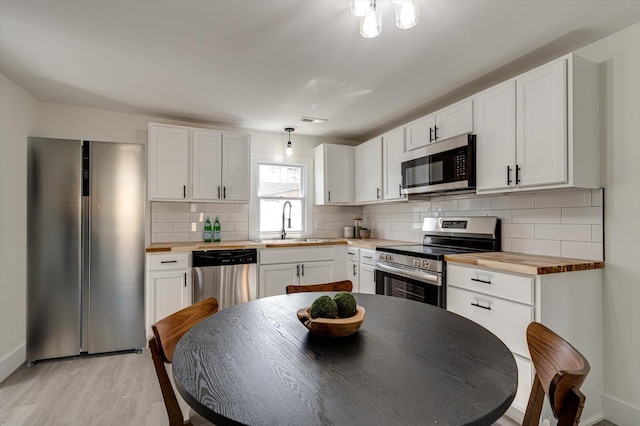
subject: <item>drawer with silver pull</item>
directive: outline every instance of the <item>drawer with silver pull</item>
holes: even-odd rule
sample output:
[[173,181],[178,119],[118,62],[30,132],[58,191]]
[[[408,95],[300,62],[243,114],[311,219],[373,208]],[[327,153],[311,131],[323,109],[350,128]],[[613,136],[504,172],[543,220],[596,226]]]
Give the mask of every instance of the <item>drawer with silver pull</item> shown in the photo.
[[529,304],[533,304],[534,298],[534,278],[512,274],[496,272],[479,268],[472,268],[460,266],[449,263],[447,265],[447,276],[446,281],[448,286],[454,286],[485,294]]
[[360,249],[359,248],[347,247],[346,252],[346,258],[351,261],[358,262],[359,260],[360,253]]

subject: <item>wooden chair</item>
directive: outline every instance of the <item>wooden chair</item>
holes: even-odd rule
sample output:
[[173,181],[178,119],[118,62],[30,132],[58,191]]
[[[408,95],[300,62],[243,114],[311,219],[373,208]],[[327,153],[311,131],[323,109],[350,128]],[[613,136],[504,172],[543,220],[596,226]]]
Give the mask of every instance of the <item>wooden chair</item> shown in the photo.
[[175,348],[180,338],[192,327],[202,320],[218,311],[218,302],[215,298],[211,297],[181,310],[151,325],[154,335],[149,341],[149,346],[171,426],[183,425],[206,424],[211,424],[203,418],[196,415],[190,415],[190,420],[184,420],[182,412],[166,369],[165,363],[171,364]]
[[286,288],[286,294],[305,292],[315,292],[346,291],[351,292],[353,288],[353,283],[349,280],[318,284],[310,285],[288,285]]
[[540,323],[532,322],[527,329],[527,342],[532,361],[536,372],[532,389],[523,421],[523,426],[537,426],[539,422],[545,393],[549,399],[553,414],[558,421],[558,426],[578,425],[586,397],[579,390],[590,370],[590,366],[586,358],[577,350],[561,337]]

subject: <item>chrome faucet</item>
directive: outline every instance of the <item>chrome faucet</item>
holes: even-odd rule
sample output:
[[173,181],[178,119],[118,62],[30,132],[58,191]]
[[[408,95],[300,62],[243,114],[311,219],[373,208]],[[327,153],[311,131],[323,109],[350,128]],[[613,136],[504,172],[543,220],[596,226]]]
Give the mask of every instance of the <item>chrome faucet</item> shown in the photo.
[[291,228],[291,215],[292,205],[289,201],[285,201],[284,206],[283,204],[282,222],[281,239],[285,240],[287,234],[285,230],[285,210],[287,205],[289,205],[289,207],[288,228]]

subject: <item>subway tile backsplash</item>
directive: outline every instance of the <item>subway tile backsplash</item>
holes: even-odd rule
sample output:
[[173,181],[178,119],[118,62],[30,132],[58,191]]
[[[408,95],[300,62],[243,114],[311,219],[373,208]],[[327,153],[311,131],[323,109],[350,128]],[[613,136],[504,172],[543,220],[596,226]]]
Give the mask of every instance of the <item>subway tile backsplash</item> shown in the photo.
[[573,190],[507,195],[466,195],[435,197],[428,201],[401,203],[390,205],[369,205],[363,207],[364,226],[370,227],[374,238],[420,242],[422,237],[421,230],[422,219],[426,217],[467,216],[498,216],[502,222],[502,250],[507,251],[598,260],[603,260],[603,190]]
[[[411,242],[422,242],[421,224],[425,217],[458,216],[496,216],[502,219],[502,250],[507,251],[598,260],[603,260],[603,190],[576,190],[506,195],[465,195],[434,197],[429,200],[360,206],[314,206],[312,217],[313,236],[317,238],[342,238],[344,226],[352,226],[354,217],[360,215],[363,219],[363,225],[373,231],[370,237]],[[191,203],[153,202],[151,206],[151,238],[152,243],[201,241],[203,236],[203,225],[208,215],[213,221],[216,215],[220,217],[223,241],[249,239],[249,210],[247,204]]]

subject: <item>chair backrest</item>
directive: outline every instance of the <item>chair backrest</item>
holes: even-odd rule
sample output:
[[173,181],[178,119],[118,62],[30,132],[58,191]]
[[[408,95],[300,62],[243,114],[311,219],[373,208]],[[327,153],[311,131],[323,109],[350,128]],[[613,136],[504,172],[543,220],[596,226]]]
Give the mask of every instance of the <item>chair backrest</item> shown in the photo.
[[346,291],[351,292],[353,288],[353,283],[349,280],[326,283],[310,285],[288,285],[286,288],[286,294],[305,292],[321,292],[342,291]]
[[527,342],[532,361],[536,372],[533,386],[522,426],[538,426],[545,393],[549,399],[553,414],[558,421],[558,426],[571,425],[578,425],[586,397],[579,390],[590,370],[590,366],[586,358],[568,342],[540,323],[532,322],[527,329]]
[[180,338],[192,327],[218,310],[218,301],[212,297],[187,307],[157,322],[151,326],[154,336],[149,341],[149,346],[165,404],[171,426],[191,424],[190,420],[185,421],[167,372],[165,363],[171,363],[175,348]]

